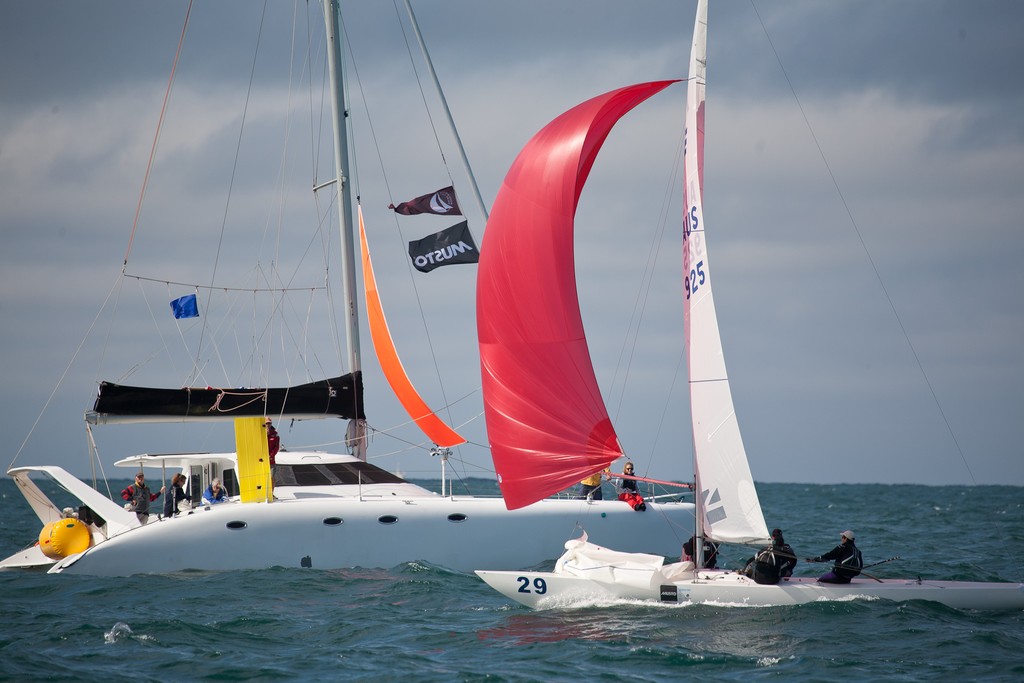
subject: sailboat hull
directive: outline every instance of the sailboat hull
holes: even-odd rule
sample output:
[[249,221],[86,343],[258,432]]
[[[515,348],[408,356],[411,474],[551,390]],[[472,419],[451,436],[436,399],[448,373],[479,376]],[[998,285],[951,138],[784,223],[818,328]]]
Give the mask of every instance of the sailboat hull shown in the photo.
[[499,498],[385,499],[288,500],[256,504],[221,504],[173,519],[159,520],[111,538],[80,554],[57,562],[51,572],[114,576],[141,573],[165,573],[188,569],[207,570],[261,569],[275,566],[320,568],[391,567],[408,561],[422,561],[456,570],[470,571],[475,567],[531,566],[551,558],[550,551],[580,521],[594,537],[637,550],[666,545],[665,518],[681,525],[692,519],[692,504],[663,504],[640,514],[618,501],[588,504],[570,500],[549,499],[518,511],[507,511]]
[[[693,526],[693,503],[650,501],[646,512],[637,512],[619,500],[589,501],[552,497],[510,512],[499,497],[442,496],[394,476],[386,483],[275,487],[273,502],[232,502],[195,507],[169,519],[152,516],[147,524],[139,525],[135,515],[59,467],[30,467],[10,471],[43,525],[62,519],[63,512],[29,476],[46,474],[100,519],[100,527],[88,523],[93,544],[83,552],[61,558],[45,557],[37,544],[0,561],[0,569],[49,568],[50,572],[111,576],[191,570],[230,570],[299,567],[326,569],[357,567],[390,567],[416,560],[461,571],[477,568],[529,567],[552,558],[551,552],[580,525],[594,538],[633,551],[679,552],[672,528]],[[291,452],[279,454],[278,464],[320,461],[322,469],[336,461],[347,468],[363,464],[350,457]],[[191,470],[197,461],[231,463],[230,454],[165,455],[171,469]],[[361,469],[365,477],[385,478],[386,472]],[[136,456],[130,463],[155,456]]]
[[936,602],[953,608],[969,610],[1024,610],[1024,583],[1002,583],[858,578],[844,585],[818,583],[814,578],[800,577],[786,579],[776,585],[762,585],[734,571],[702,571],[685,579],[665,582],[657,570],[642,576],[634,574],[629,581],[606,582],[574,575],[539,572],[477,571],[478,575],[489,585],[507,597],[535,609],[556,608],[621,600],[668,604],[710,604],[758,607],[783,606],[825,601],[868,600],[910,601],[921,600]]

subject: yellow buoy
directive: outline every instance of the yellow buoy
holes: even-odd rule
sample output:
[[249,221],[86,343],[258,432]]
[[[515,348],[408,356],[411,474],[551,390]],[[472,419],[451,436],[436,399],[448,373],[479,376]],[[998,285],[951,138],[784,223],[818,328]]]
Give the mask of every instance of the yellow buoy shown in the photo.
[[91,544],[91,534],[87,526],[76,519],[63,519],[45,525],[39,535],[39,546],[44,555],[52,559],[57,559],[85,551]]

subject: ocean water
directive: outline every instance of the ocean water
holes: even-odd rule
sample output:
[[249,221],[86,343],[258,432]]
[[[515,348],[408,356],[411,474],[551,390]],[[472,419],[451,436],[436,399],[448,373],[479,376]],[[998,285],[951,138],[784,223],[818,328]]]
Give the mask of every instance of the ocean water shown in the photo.
[[[536,612],[508,602],[472,575],[414,562],[386,569],[309,570],[297,569],[103,578],[56,576],[33,572],[0,572],[0,681],[105,681],[109,680],[214,681],[719,681],[1024,681],[1024,612],[962,612],[936,604],[854,600],[778,608],[631,604],[587,604]],[[845,528],[855,530],[867,564],[897,555],[902,558],[873,569],[876,575],[972,580],[1024,581],[1024,489],[1017,487],[926,487],[922,486],[765,484],[758,487],[769,526],[780,526],[800,557],[829,551]],[[36,537],[40,526],[9,478],[0,480],[0,553],[5,557]],[[735,567],[750,553],[741,548],[723,550],[724,562]],[[822,568],[801,563],[796,573],[811,575]]]

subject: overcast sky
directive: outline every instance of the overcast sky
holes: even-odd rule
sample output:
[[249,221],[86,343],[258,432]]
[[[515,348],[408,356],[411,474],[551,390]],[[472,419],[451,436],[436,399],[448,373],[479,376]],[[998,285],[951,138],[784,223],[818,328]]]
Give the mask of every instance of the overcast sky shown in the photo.
[[[741,429],[757,481],[1024,484],[1024,185],[1024,5],[1013,1],[722,1],[709,8],[705,218],[723,343]],[[6,2],[0,25],[0,367],[4,389],[0,404],[8,465],[28,436],[16,464],[59,464],[84,475],[89,469],[83,418],[100,379],[168,387],[314,379],[346,371],[315,294],[288,294],[289,322],[264,326],[250,311],[258,297],[203,290],[203,319],[176,327],[166,303],[189,285],[316,287],[324,264],[309,248],[331,235],[330,274],[336,279],[336,236],[321,230],[309,189],[329,168],[320,126],[322,21],[318,9],[273,2],[262,17],[259,3],[196,0],[127,271],[183,286],[119,280],[187,2]],[[620,440],[644,473],[685,480],[692,472],[681,310],[680,178],[674,176],[686,88],[680,83],[638,107],[612,132],[583,195],[576,225],[577,275],[595,366]],[[383,2],[343,2],[351,54],[351,106],[358,180],[384,303],[405,365],[431,405],[452,404],[450,416],[471,441],[453,459],[460,476],[491,476],[483,422],[473,300],[476,266],[454,266],[425,275],[409,272],[404,244],[450,224],[435,217],[396,217],[384,207],[454,182],[478,242],[486,243],[484,226],[427,84],[417,85],[394,6]],[[507,3],[420,0],[413,5],[487,206],[520,147],[555,115],[592,96],[630,83],[686,76],[695,2],[542,0]],[[386,393],[365,334],[363,344],[373,461],[411,476],[437,476],[437,463],[417,447],[397,404]],[[107,426],[94,430],[104,464],[133,453],[233,449],[230,425],[179,428]],[[283,425],[285,447],[328,444],[341,438],[344,425]],[[197,377],[189,369],[201,336],[205,367]],[[423,86],[447,165],[424,113]],[[311,80],[305,36],[313,36]]]

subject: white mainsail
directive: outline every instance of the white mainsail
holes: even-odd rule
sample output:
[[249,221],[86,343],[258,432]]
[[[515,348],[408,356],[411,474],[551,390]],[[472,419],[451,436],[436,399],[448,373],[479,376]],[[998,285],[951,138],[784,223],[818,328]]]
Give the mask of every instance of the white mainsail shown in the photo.
[[712,280],[705,240],[702,200],[707,18],[707,1],[700,0],[694,26],[687,95],[684,165],[684,308],[699,527],[710,540],[733,543],[766,543],[770,540],[750,471],[733,405],[712,291]]

